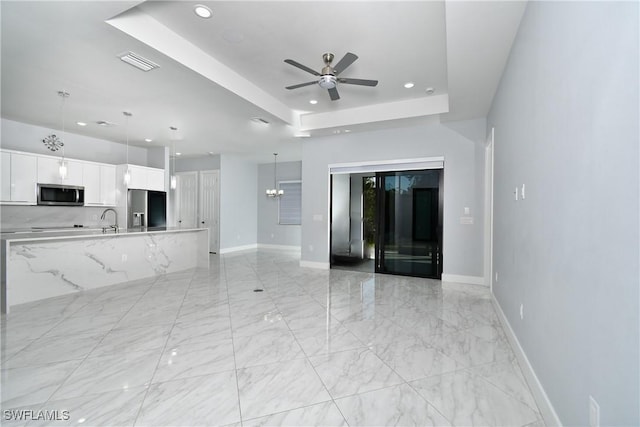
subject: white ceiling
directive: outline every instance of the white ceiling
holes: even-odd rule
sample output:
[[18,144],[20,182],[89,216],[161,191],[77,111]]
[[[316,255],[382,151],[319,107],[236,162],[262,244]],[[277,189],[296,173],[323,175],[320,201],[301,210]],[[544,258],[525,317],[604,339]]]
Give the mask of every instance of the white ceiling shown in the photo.
[[[2,117],[52,128],[61,128],[61,100],[56,91],[63,89],[72,94],[65,104],[67,131],[120,142],[125,139],[124,110],[134,113],[129,125],[130,142],[139,146],[167,145],[176,138],[176,150],[190,156],[223,153],[241,153],[261,162],[269,162],[273,151],[279,151],[281,160],[299,160],[304,139],[294,135],[304,133],[314,136],[406,125],[439,116],[440,120],[461,120],[486,116],[526,4],[522,2],[360,1],[354,2],[332,1],[218,1],[204,2],[176,1],[116,2],[76,1],[0,2],[2,25]],[[360,58],[340,75],[346,77],[379,80],[377,88],[339,84],[340,100],[330,101],[327,91],[315,85],[288,91],[284,87],[314,80],[314,76],[283,62],[288,57],[320,72],[323,52],[335,53],[334,65],[349,51]],[[159,64],[160,68],[145,73],[119,60],[117,55],[130,50]],[[209,6],[214,16],[205,20],[194,15],[193,6],[198,3]],[[107,129],[94,124],[101,119],[118,124]],[[251,122],[251,117],[261,117],[271,122],[267,126]],[[403,84],[409,81],[416,83],[412,89],[404,89]],[[85,127],[76,126],[76,120],[90,123]],[[429,87],[436,89],[431,96],[424,91]],[[170,126],[179,127],[177,132],[169,131]]]

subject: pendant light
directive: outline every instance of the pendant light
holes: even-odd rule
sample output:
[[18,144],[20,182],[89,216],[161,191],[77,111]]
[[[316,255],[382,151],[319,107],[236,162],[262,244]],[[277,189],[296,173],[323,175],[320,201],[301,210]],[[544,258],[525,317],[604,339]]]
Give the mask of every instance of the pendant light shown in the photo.
[[65,100],[71,95],[67,92],[63,90],[58,92],[58,96],[62,97],[62,104],[61,108],[62,112],[62,140],[60,144],[62,148],[62,158],[59,164],[59,176],[61,180],[67,179],[68,168],[67,170],[67,165],[65,161],[65,150],[64,146],[65,134]]
[[278,190],[277,187],[277,157],[278,153],[273,153],[274,157],[274,185],[272,189],[268,189],[266,190],[266,194],[268,197],[275,198],[281,197],[284,193],[283,189]]
[[170,189],[175,190],[177,186],[177,179],[175,175],[175,158],[176,154],[175,149],[175,142],[176,138],[175,136],[177,129],[177,127],[171,126],[170,128],[172,131],[172,147],[173,155],[170,160],[172,161],[170,164]]
[[131,179],[131,174],[129,166],[129,119],[132,115],[132,113],[126,111],[122,113],[126,118],[125,133],[126,131],[126,170],[123,179],[125,186],[129,186]]

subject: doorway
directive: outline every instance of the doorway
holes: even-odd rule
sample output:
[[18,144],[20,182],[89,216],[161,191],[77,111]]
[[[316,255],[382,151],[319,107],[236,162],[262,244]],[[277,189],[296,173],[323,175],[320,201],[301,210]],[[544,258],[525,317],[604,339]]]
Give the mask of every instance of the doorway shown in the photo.
[[219,252],[219,170],[208,170],[176,173],[177,185],[175,192],[175,199],[176,225],[180,228],[209,228],[209,253],[215,253]]
[[443,168],[434,169],[336,174],[331,174],[330,235],[330,260],[331,268],[441,279],[442,269]]
[[442,169],[431,169],[429,170],[384,172],[376,174],[377,188],[377,199],[376,272],[383,273],[414,276],[440,279],[442,274],[442,232],[443,178]]

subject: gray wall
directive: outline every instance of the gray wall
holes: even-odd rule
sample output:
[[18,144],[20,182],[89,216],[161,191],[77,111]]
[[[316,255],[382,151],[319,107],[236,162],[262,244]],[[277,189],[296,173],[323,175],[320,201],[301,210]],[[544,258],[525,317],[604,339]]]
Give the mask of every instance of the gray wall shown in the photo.
[[237,155],[220,155],[220,251],[237,247],[257,244],[257,165]]
[[181,158],[176,158],[175,163],[175,171],[178,172],[201,171],[206,170],[215,170],[220,169],[220,155],[214,155],[210,156],[195,157]]
[[[640,425],[639,408],[639,181],[639,6],[637,2],[529,2],[488,119],[488,126],[495,126],[495,232],[494,261],[500,279],[494,285],[495,295],[563,424],[568,425],[588,425],[589,394],[600,404],[602,426]],[[526,199],[515,202],[512,194],[516,186],[526,183]],[[524,319],[520,321],[519,306],[524,303]]]
[[[65,147],[65,156],[70,158],[112,164],[126,164],[126,145],[106,140],[89,137],[66,132],[64,137]],[[0,144],[3,149],[9,149],[45,155],[62,155],[61,150],[53,152],[46,148],[42,142],[43,138],[53,133],[61,137],[61,131],[5,119],[1,119],[1,140]],[[129,145],[129,163],[148,167],[147,148]]]
[[[282,225],[278,224],[278,201],[266,196],[265,192],[267,188],[273,188],[274,172],[274,164],[258,164],[257,190],[258,228],[258,244],[300,247],[301,237],[301,225]],[[301,161],[295,162],[278,162],[277,169],[277,175],[278,181],[292,181],[301,180]]]
[[477,205],[475,175],[475,145],[484,141],[486,132],[484,120],[475,120],[459,124],[465,132],[437,123],[418,126],[309,139],[303,142],[303,155],[302,252],[302,261],[328,263],[328,164],[441,156],[445,156],[444,185],[444,228],[443,261],[444,273],[479,277],[483,275],[483,257],[482,220],[478,217],[474,225],[461,225],[459,219],[463,214],[465,205],[470,207],[472,212],[482,213],[481,205]]

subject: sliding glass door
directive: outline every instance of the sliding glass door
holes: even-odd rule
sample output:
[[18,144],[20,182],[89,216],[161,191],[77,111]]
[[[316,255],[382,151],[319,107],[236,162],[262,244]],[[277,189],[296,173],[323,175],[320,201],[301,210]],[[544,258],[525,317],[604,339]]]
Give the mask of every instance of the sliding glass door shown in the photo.
[[434,278],[440,279],[442,272],[442,233],[443,169],[430,169],[429,170],[390,172],[380,172],[376,174],[377,206],[376,272]]

